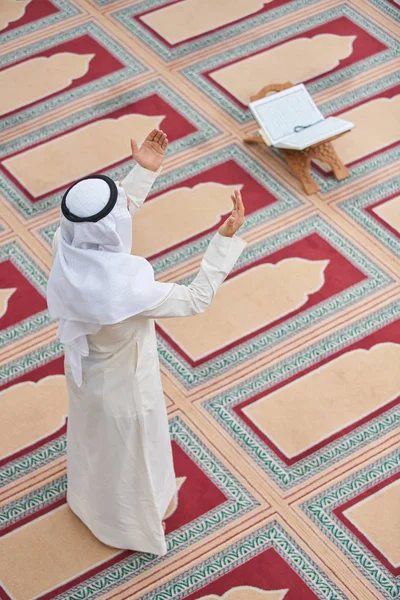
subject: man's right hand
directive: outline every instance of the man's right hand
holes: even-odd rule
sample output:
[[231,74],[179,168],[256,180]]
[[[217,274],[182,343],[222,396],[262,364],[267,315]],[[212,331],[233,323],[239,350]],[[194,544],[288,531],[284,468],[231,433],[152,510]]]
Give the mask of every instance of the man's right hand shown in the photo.
[[140,148],[135,140],[131,138],[132,157],[138,164],[144,168],[154,172],[157,172],[164,160],[165,154],[168,144],[168,139],[166,134],[162,130],[154,129],[146,138]]
[[245,210],[240,191],[236,190],[231,197],[233,204],[233,209],[231,214],[228,218],[220,228],[219,231],[220,235],[227,237],[233,237],[235,234],[243,224],[245,220]]

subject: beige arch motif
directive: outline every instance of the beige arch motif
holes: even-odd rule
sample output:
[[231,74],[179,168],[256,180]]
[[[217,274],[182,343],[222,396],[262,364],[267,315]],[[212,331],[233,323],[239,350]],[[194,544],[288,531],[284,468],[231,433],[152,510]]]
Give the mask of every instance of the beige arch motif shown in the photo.
[[213,302],[206,312],[188,319],[182,318],[174,318],[160,321],[159,326],[195,361],[247,335],[303,306],[311,294],[322,288],[325,282],[324,272],[330,261],[326,260],[315,261],[299,258],[288,258],[276,264],[263,264],[252,268],[224,283]]
[[[64,582],[75,577],[77,573],[81,573],[118,554],[120,550],[105,545],[96,539],[87,527],[73,513],[68,505],[63,505],[0,538],[0,573],[2,584],[7,590],[10,596],[16,600],[29,600],[37,597],[57,587]],[[19,560],[11,560],[14,556],[19,556]],[[21,564],[26,564],[27,568],[21,568]],[[58,564],[53,561],[56,555]]]
[[4,316],[6,313],[8,309],[8,304],[10,299],[15,292],[17,288],[3,288],[5,289],[0,289],[0,318]]
[[[231,195],[235,189],[242,189],[243,185],[226,185],[214,182],[207,182],[196,185],[192,188],[182,187],[172,190],[146,202],[132,220],[133,236],[133,254],[144,256],[149,256],[174,245],[216,225],[222,215],[228,213],[232,207]],[[168,227],[164,226],[168,222]]]
[[3,162],[6,167],[34,197],[50,192],[84,176],[98,171],[130,156],[129,137],[134,134],[138,140],[143,140],[151,129],[159,126],[165,116],[151,116],[139,114],[121,116],[117,119],[109,118],[102,119],[55,139],[23,152]]
[[380,98],[369,101],[360,106],[345,112],[341,113],[340,117],[354,123],[355,127],[351,132],[345,135],[334,142],[335,147],[339,155],[344,163],[349,163],[362,158],[387,146],[398,141],[400,137],[400,94],[391,98]]
[[182,487],[185,482],[186,482],[187,478],[185,477],[179,477],[177,478],[176,479],[176,492],[168,508],[164,517],[164,519],[167,519],[171,517],[176,511],[178,507],[179,503],[179,494]]
[[305,82],[337,67],[341,61],[352,54],[355,36],[342,36],[334,34],[322,34],[309,38],[300,38],[283,43],[276,47],[217,70],[210,74],[211,78],[223,87],[245,105],[250,101],[250,97],[256,93],[268,83],[291,81],[293,84]]
[[[68,411],[68,396],[65,375],[54,375],[42,379],[37,383],[29,381],[16,384],[0,392],[0,406],[2,425],[1,453],[4,457],[13,453],[19,449],[31,444],[55,431],[62,426]],[[19,418],[24,414],[24,419]],[[15,427],[17,421],[19,426]]]
[[[400,566],[400,546],[399,542],[400,520],[400,480],[395,481],[344,511],[345,515],[387,559],[396,569]],[[375,518],[377,514],[380,518]]]
[[348,352],[246,407],[244,413],[287,457],[292,458],[385,405],[396,397],[400,388],[400,344],[384,343],[375,346],[368,350],[359,349]]
[[184,0],[169,6],[155,10],[140,19],[171,44],[176,44],[195,36],[203,34],[255,13],[274,0],[217,0]]
[[283,600],[289,590],[288,589],[276,590],[271,590],[269,591],[251,586],[241,586],[233,588],[221,596],[214,595],[214,594],[201,597],[199,600]]
[[0,0],[0,31],[7,28],[9,24],[16,21],[20,19],[25,15],[26,7],[32,0]]
[[400,233],[400,196],[399,196],[378,206],[372,210],[389,225],[394,229]]
[[82,77],[88,72],[91,61],[95,54],[79,54],[64,52],[47,57],[36,57],[10,67],[0,73],[0,87],[2,91],[0,97],[0,115],[8,113],[60,91],[70,86],[73,81]]

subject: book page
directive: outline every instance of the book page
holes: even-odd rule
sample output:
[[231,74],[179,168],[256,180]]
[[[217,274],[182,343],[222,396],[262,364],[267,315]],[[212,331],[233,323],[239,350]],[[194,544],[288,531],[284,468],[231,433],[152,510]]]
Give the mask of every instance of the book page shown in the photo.
[[280,140],[276,143],[276,147],[281,148],[301,150],[315,144],[350,130],[354,125],[350,122],[334,117],[329,117],[327,119],[297,133],[292,134]]
[[304,86],[300,85],[280,93],[274,94],[249,105],[260,126],[264,129],[270,139],[274,143],[285,137],[294,133],[295,126],[306,126],[317,122],[323,120],[323,116],[314,103],[312,99]]

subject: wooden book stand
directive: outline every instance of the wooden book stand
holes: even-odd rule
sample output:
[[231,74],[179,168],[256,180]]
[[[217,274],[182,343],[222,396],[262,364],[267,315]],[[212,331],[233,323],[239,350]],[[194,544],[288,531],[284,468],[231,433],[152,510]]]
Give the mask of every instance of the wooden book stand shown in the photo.
[[[342,134],[311,146],[303,150],[297,150],[279,149],[279,151],[284,157],[290,170],[300,181],[306,194],[310,195],[320,190],[320,187],[312,177],[310,168],[312,160],[318,160],[325,163],[330,166],[337,180],[343,180],[349,176],[350,172],[340,159],[331,142],[345,134]],[[292,83],[288,82],[283,84],[274,84],[266,86],[257,94],[251,97],[251,101],[255,101],[260,99],[272,92],[279,92],[293,87]],[[244,137],[244,143],[258,143],[265,144],[264,139],[260,136]]]

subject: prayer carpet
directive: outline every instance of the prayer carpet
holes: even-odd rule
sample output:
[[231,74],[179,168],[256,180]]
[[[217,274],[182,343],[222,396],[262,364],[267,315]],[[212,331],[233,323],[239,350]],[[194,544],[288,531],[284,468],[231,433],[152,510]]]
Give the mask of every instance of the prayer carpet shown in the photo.
[[[399,421],[400,355],[399,296],[400,214],[399,140],[400,136],[399,8],[392,0],[0,0],[0,128],[1,268],[0,291],[1,352],[0,437],[0,600],[140,600],[387,600],[400,597],[400,482]],[[119,180],[130,168],[129,136],[142,139],[148,130],[161,126],[171,141],[164,169],[134,224],[134,252],[148,257],[161,281],[190,282],[209,240],[230,209],[230,192],[240,186],[248,210],[242,234],[249,245],[208,312],[186,321],[176,319],[157,323],[162,374],[169,414],[179,497],[168,513],[168,555],[161,559],[145,554],[117,551],[98,542],[70,511],[66,503],[66,441],[67,396],[63,367],[63,352],[46,309],[45,291],[61,193],[76,178],[99,171]],[[270,82],[304,82],[325,115],[343,115],[357,126],[335,144],[352,175],[338,184],[320,165],[313,170],[322,190],[307,198],[277,153],[241,142],[257,129],[247,108],[248,97]]]

